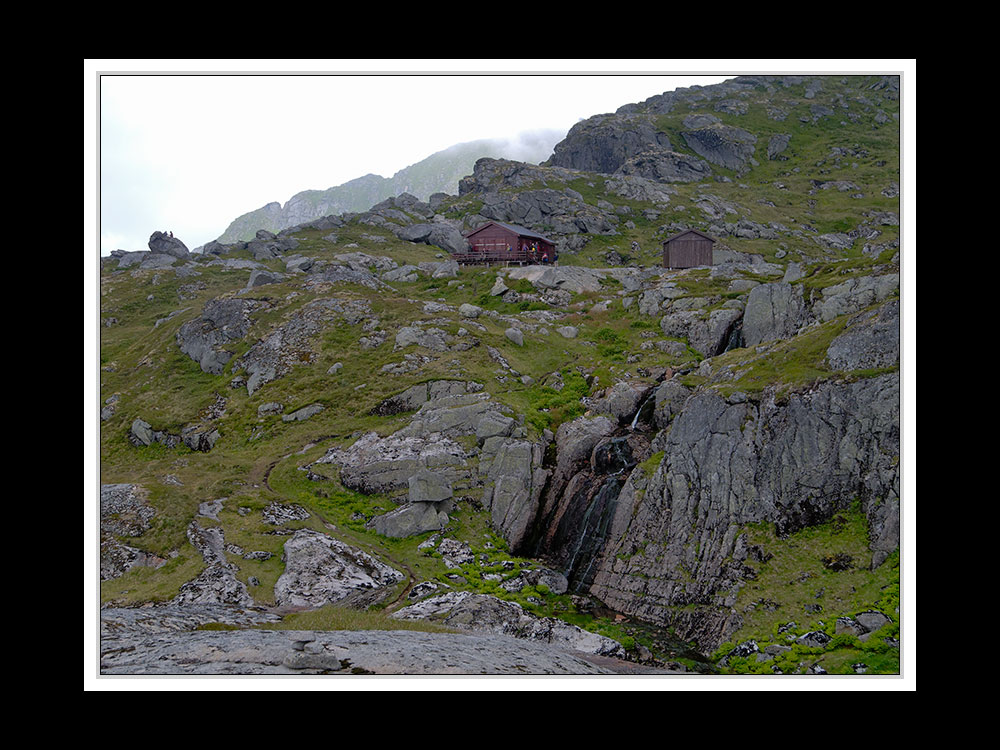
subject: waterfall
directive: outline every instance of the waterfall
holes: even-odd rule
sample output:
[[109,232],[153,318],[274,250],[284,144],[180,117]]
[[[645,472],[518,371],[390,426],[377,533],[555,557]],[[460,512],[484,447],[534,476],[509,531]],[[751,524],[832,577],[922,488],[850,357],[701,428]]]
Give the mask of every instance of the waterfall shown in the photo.
[[737,323],[733,328],[727,340],[727,342],[723,351],[726,352],[739,348],[744,348],[745,343],[742,332],[742,323]]
[[551,500],[550,509],[545,518],[540,518],[535,554],[563,573],[569,579],[571,591],[582,594],[589,588],[598,569],[617,510],[617,502],[631,470],[648,455],[648,442],[645,436],[629,427],[622,427],[618,434],[603,439],[595,447],[585,463],[581,461],[575,474],[560,486]]
[[649,421],[655,406],[655,402],[656,388],[652,388],[647,396],[637,409],[629,426],[629,431],[634,431],[640,420],[645,421]]

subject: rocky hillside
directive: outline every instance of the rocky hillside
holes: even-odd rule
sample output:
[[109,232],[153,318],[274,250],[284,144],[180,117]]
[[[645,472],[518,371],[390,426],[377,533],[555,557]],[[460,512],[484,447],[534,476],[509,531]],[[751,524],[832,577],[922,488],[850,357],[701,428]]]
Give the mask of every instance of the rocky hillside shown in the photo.
[[293,196],[283,206],[276,201],[236,218],[218,239],[221,244],[252,240],[260,229],[275,232],[330,215],[364,211],[379,202],[405,193],[426,199],[437,193],[455,193],[460,179],[471,172],[476,161],[483,157],[516,158],[536,163],[549,157],[555,145],[565,133],[547,130],[524,135],[518,141],[482,140],[456,145],[398,171],[390,178],[369,174],[325,190],[305,190]]
[[[839,77],[741,77],[721,85],[673,92],[577,124],[542,166],[485,157],[460,182],[457,195],[396,195],[360,212],[333,214],[245,241],[209,244],[201,255],[156,232],[146,253],[117,252],[101,264],[101,533],[102,668],[105,673],[791,673],[892,674],[900,665],[900,273],[898,79]],[[465,231],[490,219],[528,226],[558,241],[559,266],[461,267],[450,259]],[[717,237],[713,266],[669,271],[659,263],[662,240],[688,227]]]

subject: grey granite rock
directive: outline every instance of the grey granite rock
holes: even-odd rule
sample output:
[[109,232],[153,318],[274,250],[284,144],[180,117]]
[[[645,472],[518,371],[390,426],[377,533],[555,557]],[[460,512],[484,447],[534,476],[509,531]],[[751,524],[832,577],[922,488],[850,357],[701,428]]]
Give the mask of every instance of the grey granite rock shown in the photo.
[[367,606],[376,603],[389,594],[393,586],[403,580],[403,574],[363,552],[322,533],[307,529],[300,529],[285,543],[283,557],[286,567],[273,588],[277,605],[314,608],[330,604],[363,604]]

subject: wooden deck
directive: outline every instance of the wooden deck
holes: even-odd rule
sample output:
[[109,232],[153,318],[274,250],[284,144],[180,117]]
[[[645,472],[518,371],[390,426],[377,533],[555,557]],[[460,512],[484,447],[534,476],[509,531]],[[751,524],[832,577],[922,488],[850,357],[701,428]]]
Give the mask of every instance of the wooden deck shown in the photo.
[[541,260],[537,258],[533,260],[527,251],[513,251],[454,253],[450,257],[461,265],[488,265],[495,264],[514,265],[541,264]]

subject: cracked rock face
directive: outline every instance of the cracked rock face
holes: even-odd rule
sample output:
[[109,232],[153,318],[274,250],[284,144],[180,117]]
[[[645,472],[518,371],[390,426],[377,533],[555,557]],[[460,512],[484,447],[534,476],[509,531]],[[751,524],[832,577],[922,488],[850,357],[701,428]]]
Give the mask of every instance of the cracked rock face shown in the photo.
[[729,608],[745,576],[733,554],[744,525],[764,521],[773,522],[781,535],[826,521],[858,498],[869,521],[873,566],[879,566],[899,543],[899,374],[894,373],[846,384],[824,383],[808,393],[792,395],[785,404],[771,399],[730,403],[710,390],[696,393],[682,403],[664,443],[664,458],[649,478],[634,470],[622,491],[605,548],[590,592],[618,611],[675,627],[682,638],[695,640],[707,651],[722,642],[741,624]]
[[557,145],[550,160],[551,165],[581,170],[610,174],[616,173],[631,157],[650,150],[670,150],[671,146],[668,136],[657,130],[651,118],[642,116],[624,117],[611,116],[605,117],[597,116],[576,124],[571,129],[564,140]]
[[763,342],[794,336],[806,319],[806,308],[802,287],[783,282],[769,284],[761,284],[750,290],[743,320],[743,335],[746,346],[755,346]]
[[831,367],[843,370],[890,367],[898,363],[900,354],[899,341],[900,321],[898,300],[891,300],[875,311],[859,315],[854,318],[843,333],[831,342],[827,352],[827,358]]

